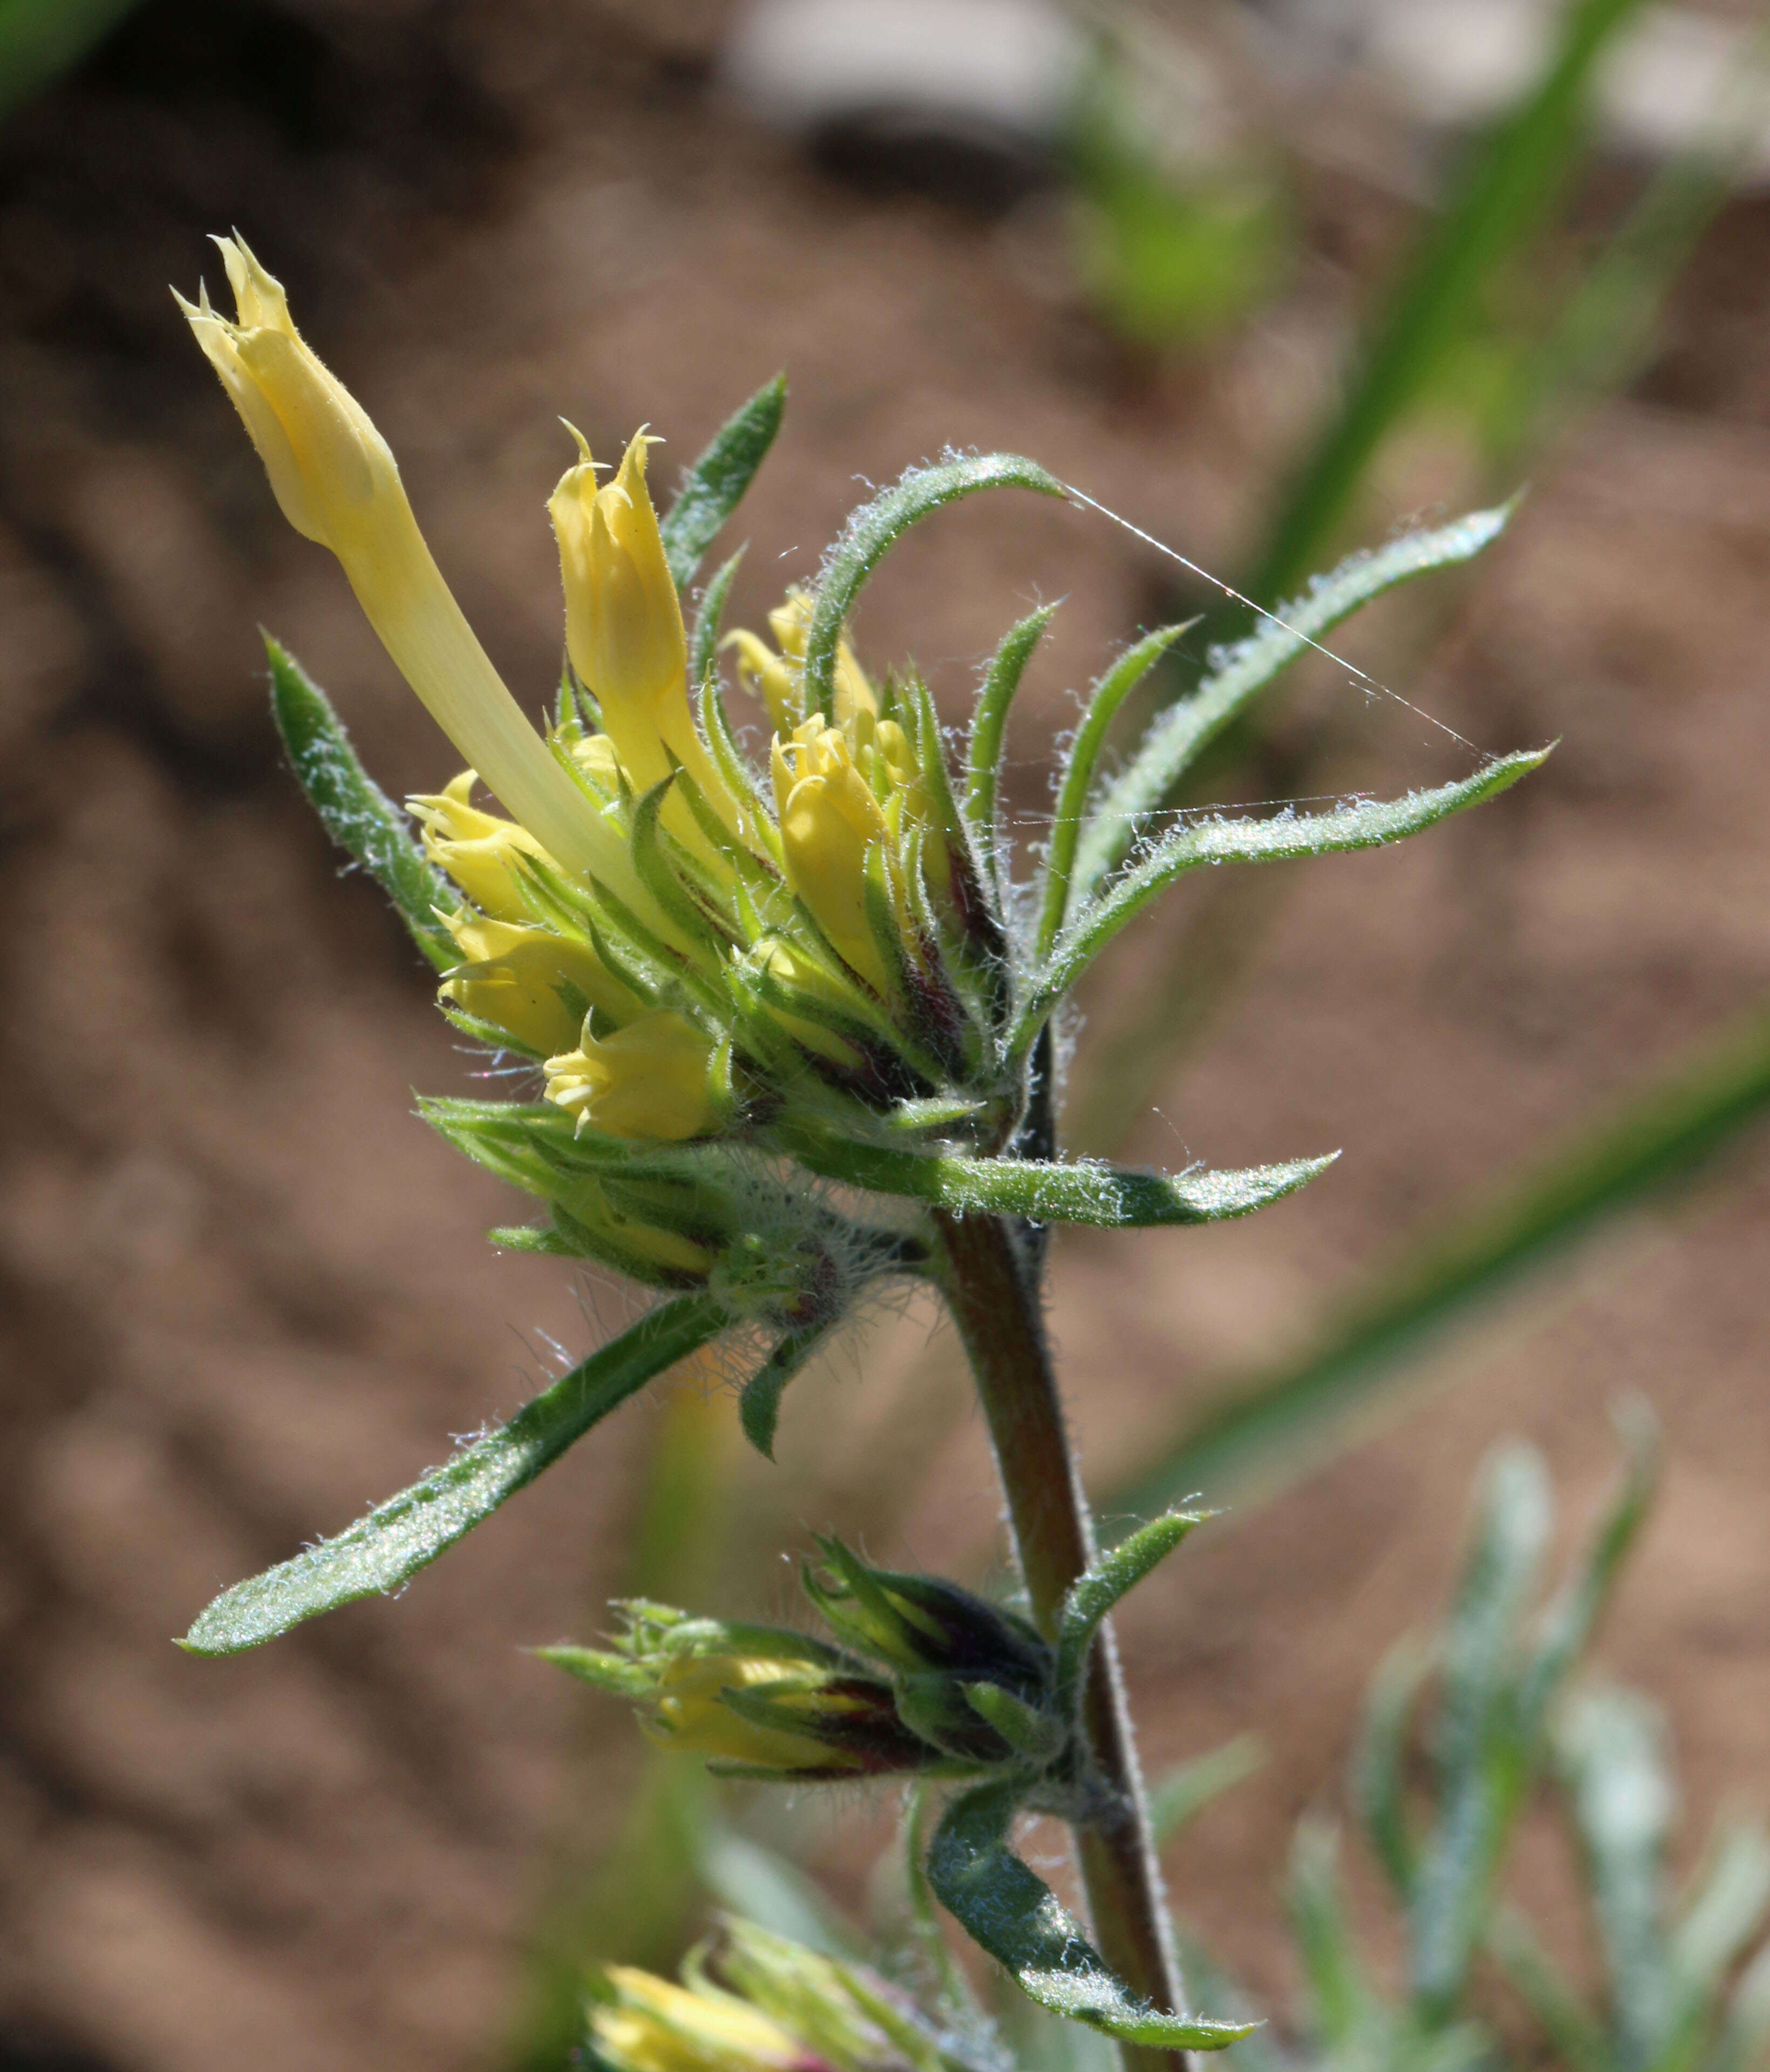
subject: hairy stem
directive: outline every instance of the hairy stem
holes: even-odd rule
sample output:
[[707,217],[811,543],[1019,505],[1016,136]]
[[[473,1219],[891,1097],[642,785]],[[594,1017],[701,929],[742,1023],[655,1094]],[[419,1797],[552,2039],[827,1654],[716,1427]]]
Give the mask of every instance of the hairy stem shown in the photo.
[[[1003,1219],[936,1213],[944,1249],[942,1283],[969,1358],[1004,1487],[1018,1559],[1035,1622],[1053,1632],[1065,1593],[1088,1565],[1093,1552],[1091,1519],[1069,1439],[1040,1310],[1038,1266],[1018,1231]],[[1100,1955],[1134,1992],[1167,2011],[1181,2011],[1180,1986],[1113,1638],[1103,1626],[1089,1666],[1084,1713],[1094,1758],[1113,1801],[1105,1815],[1075,1831],[1076,1855]],[[1180,2072],[1185,2054],[1124,2045],[1126,2072]]]

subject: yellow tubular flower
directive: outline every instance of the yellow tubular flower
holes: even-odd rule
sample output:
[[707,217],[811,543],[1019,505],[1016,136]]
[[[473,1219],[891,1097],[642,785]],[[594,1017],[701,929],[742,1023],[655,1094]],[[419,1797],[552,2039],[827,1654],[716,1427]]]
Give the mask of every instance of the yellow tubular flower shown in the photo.
[[[577,1040],[586,1001],[620,1022],[638,1015],[641,1004],[587,946],[566,939],[543,928],[479,918],[464,911],[446,923],[463,955],[463,964],[441,986],[441,994],[465,1013],[500,1029],[543,1059],[566,1050]],[[578,997],[575,1008],[568,1002],[572,993]]]
[[720,645],[735,650],[739,679],[765,707],[776,734],[788,734],[800,720],[798,672],[785,657],[774,652],[755,633],[739,628],[725,637]]
[[[566,601],[567,649],[574,668],[602,708],[603,724],[634,790],[643,794],[669,775],[673,754],[730,829],[739,830],[742,818],[696,731],[687,697],[687,651],[680,606],[645,481],[646,433],[634,435],[612,483],[598,489],[588,444],[571,427],[583,458],[562,477],[548,505],[559,549]],[[672,800],[666,811],[672,832],[704,857],[709,850],[685,804]]]
[[[665,1665],[654,1696],[656,1725],[644,1723],[650,1738],[661,1745],[720,1760],[774,1770],[862,1766],[859,1758],[811,1736],[751,1723],[721,1701],[721,1693],[726,1689],[793,1681],[792,1666],[776,1659],[722,1655],[677,1657]],[[817,1678],[805,1686],[811,1690],[823,1679]]]
[[854,766],[846,732],[810,720],[796,730],[789,742],[776,737],[772,755],[773,778],[788,881],[838,953],[854,971],[883,995],[890,987],[887,967],[866,917],[865,863],[869,847],[887,841],[887,822],[869,785]]
[[219,316],[203,294],[196,306],[178,298],[198,342],[220,376],[265,465],[277,501],[295,530],[335,553],[369,621],[405,678],[458,749],[529,832],[570,874],[595,874],[655,923],[661,916],[633,871],[621,836],[590,808],[525,717],[466,621],[421,536],[389,448],[364,412],[302,340],[290,317],[284,291],[240,240],[217,239],[236,301],[237,321]]
[[712,1046],[704,1034],[683,1016],[668,1009],[649,1009],[612,1035],[599,1039],[584,1031],[578,1049],[548,1059],[546,1096],[587,1126],[620,1138],[681,1141],[712,1132],[722,1118],[710,1079]]
[[698,1993],[632,1967],[609,1967],[605,1975],[615,1996],[613,2004],[598,2004],[591,2009],[590,2024],[598,2055],[624,2072],[782,2072],[808,2064],[808,2054],[792,2035],[753,2007],[731,1995]]

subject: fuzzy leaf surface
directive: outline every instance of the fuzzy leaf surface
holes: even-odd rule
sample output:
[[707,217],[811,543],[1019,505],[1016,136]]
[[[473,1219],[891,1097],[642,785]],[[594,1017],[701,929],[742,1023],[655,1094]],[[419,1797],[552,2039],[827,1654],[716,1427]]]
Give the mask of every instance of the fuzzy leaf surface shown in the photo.
[[1017,1802],[1015,1784],[1010,1781],[986,1785],[960,1795],[947,1810],[930,1847],[926,1871],[933,1893],[978,1944],[1007,1969],[1023,1992],[1048,2010],[1129,2042],[1169,2050],[1223,2049],[1258,2026],[1163,2012],[1138,2002],[1105,1967],[1076,1921],[1038,1877],[1006,1845]]
[[1057,1679],[1060,1692],[1075,1692],[1096,1630],[1120,1599],[1154,1569],[1210,1513],[1171,1511],[1141,1526],[1098,1559],[1070,1588],[1064,1602],[1058,1634]]
[[1146,816],[1159,807],[1204,748],[1295,659],[1364,605],[1414,577],[1470,561],[1502,533],[1514,508],[1510,504],[1465,516],[1443,527],[1410,535],[1378,549],[1355,553],[1220,658],[1194,691],[1153,723],[1128,764],[1102,789],[1082,834],[1072,873],[1072,898],[1079,903],[1127,853]]
[[850,1185],[920,1200],[953,1212],[1009,1215],[1040,1223],[1072,1223],[1103,1227],[1140,1227],[1195,1224],[1246,1215],[1299,1190],[1332,1164],[1337,1153],[1253,1168],[1165,1175],[1084,1161],[1066,1162],[933,1155],[902,1151],[807,1133],[788,1139],[788,1147],[811,1170]]
[[436,916],[436,907],[453,911],[463,903],[452,886],[427,860],[404,814],[368,775],[326,695],[278,643],[267,637],[266,644],[270,666],[273,714],[298,779],[328,833],[370,874],[392,901],[417,946],[439,972],[459,965],[463,955]]
[[1466,779],[1391,800],[1356,801],[1323,813],[1235,820],[1212,817],[1188,823],[1158,843],[1064,928],[1021,1014],[1014,1042],[1018,1049],[1030,1042],[1058,1001],[1118,931],[1186,872],[1205,865],[1283,861],[1381,847],[1406,838],[1506,790],[1542,764],[1550,750],[1546,748],[1496,758]]
[[787,386],[784,375],[778,375],[742,405],[722,426],[687,472],[674,503],[659,525],[666,560],[679,592],[687,590],[709,546],[740,501],[779,431],[785,408]]
[[666,1302],[565,1375],[515,1415],[335,1536],[221,1593],[196,1620],[181,1645],[200,1655],[228,1655],[260,1645],[307,1619],[364,1597],[396,1590],[478,1524],[646,1382],[715,1336],[728,1322],[723,1309],[707,1296],[693,1293]]
[[804,659],[804,709],[808,715],[833,711],[834,664],[843,625],[863,584],[886,553],[916,521],[957,500],[990,488],[1019,487],[1058,498],[1065,494],[1060,483],[1039,465],[1021,456],[1002,453],[952,459],[915,471],[853,512],[830,550],[820,581]]

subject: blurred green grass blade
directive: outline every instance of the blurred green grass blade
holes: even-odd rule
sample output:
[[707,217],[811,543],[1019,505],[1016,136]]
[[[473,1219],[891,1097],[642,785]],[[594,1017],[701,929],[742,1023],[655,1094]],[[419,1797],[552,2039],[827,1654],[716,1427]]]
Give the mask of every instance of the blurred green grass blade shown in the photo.
[[1152,1784],[1149,1794],[1149,1815],[1152,1836],[1159,1847],[1179,1835],[1193,1819],[1218,1797],[1261,1769],[1268,1759],[1269,1752],[1257,1734],[1245,1733],[1170,1770]]
[[1348,1793],[1372,1851],[1397,1896],[1405,1902],[1413,1888],[1418,1866],[1418,1847],[1408,1815],[1405,1766],[1408,1731],[1420,1692],[1435,1661],[1434,1650],[1405,1639],[1390,1650],[1370,1688],[1351,1766]]
[[1736,1821],[1723,1827],[1696,1877],[1671,1937],[1671,1961],[1675,1991],[1694,2008],[1706,2003],[1731,1970],[1760,1928],[1770,1904],[1770,1837],[1758,1820]]
[[1288,1911],[1309,1996],[1313,2037],[1329,2058],[1350,2045],[1368,2023],[1374,1999],[1358,1954],[1339,1869],[1339,1837],[1333,1827],[1315,1817],[1302,1821],[1295,1832],[1286,1890]]
[[721,1907],[780,1936],[824,1955],[840,1959],[865,1956],[864,1947],[816,1885],[790,1860],[714,1817],[704,1819],[699,1831],[698,1873],[704,1889]]
[[1770,22],[1744,43],[1740,62],[1729,70],[1720,95],[1694,138],[1661,167],[1583,277],[1550,335],[1531,359],[1509,418],[1489,426],[1490,465],[1496,471],[1535,447],[1583,405],[1624,388],[1641,370],[1666,299],[1698,241],[1726,199],[1761,135],[1770,107]]
[[666,1301],[568,1372],[504,1423],[462,1448],[449,1462],[371,1511],[341,1534],[222,1593],[197,1618],[181,1645],[196,1655],[227,1655],[261,1645],[303,1621],[366,1597],[397,1589],[479,1523],[644,1383],[716,1336],[730,1320],[722,1306],[706,1294],[689,1294]]
[[1345,1429],[1423,1360],[1446,1331],[1523,1274],[1541,1269],[1578,1239],[1658,1190],[1680,1185],[1770,1108],[1770,1009],[1761,1009],[1635,1096],[1601,1116],[1554,1155],[1492,1190],[1483,1203],[1456,1217],[1415,1249],[1302,1358],[1197,1410],[1157,1466],[1102,1495],[1101,1511],[1134,1519],[1154,1515],[1200,1490],[1213,1502],[1238,1487],[1274,1486],[1344,1441]]
[[1546,1951],[1542,1934],[1534,1924],[1514,1909],[1503,1906],[1496,1910],[1487,1938],[1487,1947],[1538,2023],[1550,2045],[1573,2072],[1615,2072],[1603,2029],[1583,2004],[1570,1983]]
[[1473,313],[1485,286],[1550,214],[1582,146],[1592,75],[1616,35],[1640,9],[1643,0],[1572,0],[1564,12],[1558,48],[1532,92],[1498,127],[1471,164],[1459,192],[1426,234],[1410,268],[1371,336],[1342,405],[1303,469],[1274,524],[1248,590],[1258,600],[1270,600],[1288,591],[1312,565],[1355,495],[1380,443],[1418,396]]
[[132,8],[136,0],[0,0],[0,120],[84,57]]

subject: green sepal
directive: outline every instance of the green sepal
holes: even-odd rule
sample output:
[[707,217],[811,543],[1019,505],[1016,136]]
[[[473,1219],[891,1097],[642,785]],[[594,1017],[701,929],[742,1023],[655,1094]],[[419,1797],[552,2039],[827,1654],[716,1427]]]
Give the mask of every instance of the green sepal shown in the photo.
[[1039,955],[1048,956],[1068,915],[1072,870],[1082,831],[1085,809],[1109,730],[1124,702],[1150,669],[1196,622],[1196,619],[1159,629],[1134,643],[1097,680],[1065,757],[1043,874],[1043,891],[1036,941]]
[[816,1173],[846,1184],[920,1200],[960,1215],[978,1213],[1014,1215],[1039,1223],[1072,1223],[1101,1227],[1142,1227],[1194,1224],[1245,1215],[1295,1192],[1326,1170],[1339,1154],[1247,1169],[1162,1175],[1085,1161],[1047,1161],[932,1155],[869,1145],[798,1128],[780,1128],[783,1146]]
[[998,454],[949,459],[931,467],[912,469],[899,482],[853,512],[827,556],[816,596],[803,665],[804,709],[807,715],[834,711],[834,670],[843,626],[864,583],[885,553],[918,520],[959,498],[994,487],[1019,487],[1060,498],[1063,487],[1045,469],[1019,455]]
[[1067,1703],[1079,1692],[1088,1652],[1100,1624],[1122,1597],[1171,1553],[1193,1529],[1214,1513],[1175,1511],[1150,1520],[1096,1560],[1065,1594],[1057,1634],[1058,1692]]
[[649,1667],[630,1656],[566,1643],[529,1650],[535,1657],[558,1667],[573,1677],[606,1694],[632,1700],[642,1700],[649,1696],[657,1679]]
[[688,471],[670,509],[659,524],[666,561],[679,592],[687,590],[708,547],[739,503],[773,442],[783,419],[787,395],[786,378],[780,373],[758,390],[727,420]]
[[1102,1962],[1077,1922],[1039,1878],[1006,1845],[1021,1787],[1010,1778],[980,1786],[957,1797],[946,1811],[930,1846],[926,1871],[933,1893],[975,1942],[1006,1968],[1023,1993],[1052,2012],[1126,2041],[1156,2049],[1212,2050],[1229,2046],[1260,2025],[1213,2021],[1189,2014],[1170,2014],[1138,2003]]
[[714,670],[727,598],[747,549],[741,547],[718,569],[708,583],[700,599],[688,643],[688,676],[690,684],[704,684]]
[[1147,816],[1159,808],[1208,744],[1292,661],[1363,605],[1414,576],[1470,561],[1502,533],[1517,504],[1515,500],[1496,508],[1469,514],[1443,527],[1402,537],[1378,549],[1358,551],[1313,583],[1307,596],[1284,605],[1254,633],[1218,656],[1196,690],[1152,724],[1128,764],[1103,790],[1085,827],[1072,875],[1072,900],[1078,904],[1127,853]]
[[702,728],[714,764],[734,797],[747,808],[753,821],[755,836],[777,871],[784,869],[784,853],[772,812],[772,802],[739,746],[724,704],[717,672],[710,667],[698,678],[701,684],[699,706]]
[[515,1415],[338,1535],[220,1594],[199,1617],[180,1645],[198,1655],[224,1656],[258,1646],[307,1619],[368,1596],[397,1590],[546,1468],[590,1429],[657,1375],[718,1334],[729,1321],[722,1307],[702,1293],[667,1301],[572,1369]]
[[974,710],[968,742],[963,810],[978,849],[992,876],[999,898],[1004,889],[997,815],[1005,734],[1010,709],[1027,664],[1058,607],[1054,604],[1038,609],[1011,628],[998,644],[986,671]]
[[1282,861],[1382,847],[1416,834],[1462,811],[1498,795],[1541,766],[1552,750],[1551,746],[1494,758],[1468,778],[1387,800],[1356,801],[1322,813],[1235,820],[1212,817],[1192,822],[1171,832],[1072,919],[1058,938],[1016,1024],[1011,1046],[1017,1053],[1028,1046],[1057,1002],[1118,931],[1184,873],[1204,865]]
[[978,1680],[962,1686],[966,1703],[1017,1754],[1038,1766],[1048,1765],[1063,1752],[1068,1738],[1062,1723],[998,1684]]
[[461,963],[461,952],[437,918],[438,907],[453,911],[463,902],[451,881],[430,862],[410,830],[406,816],[368,775],[326,695],[275,639],[265,635],[270,672],[272,713],[298,782],[327,832],[375,880],[393,904],[417,946],[440,973]]
[[632,816],[631,851],[636,873],[667,918],[695,943],[716,954],[722,931],[706,907],[690,897],[677,869],[665,855],[661,817],[664,804],[683,774],[679,766],[648,789],[636,803]]
[[781,1399],[786,1387],[804,1367],[831,1327],[825,1322],[784,1334],[744,1386],[739,1398],[739,1420],[745,1437],[764,1457],[772,1462]]

